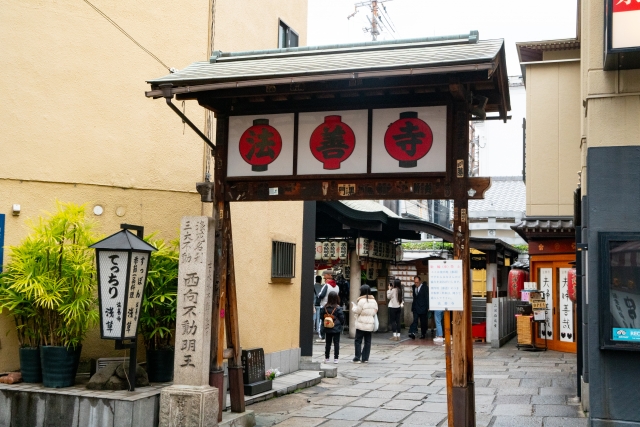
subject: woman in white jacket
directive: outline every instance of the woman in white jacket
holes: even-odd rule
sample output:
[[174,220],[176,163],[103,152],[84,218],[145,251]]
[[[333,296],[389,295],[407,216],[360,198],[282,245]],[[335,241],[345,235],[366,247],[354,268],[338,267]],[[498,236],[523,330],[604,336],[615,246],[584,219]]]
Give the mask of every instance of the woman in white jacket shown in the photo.
[[[358,299],[356,304],[352,302],[352,306],[351,310],[353,314],[357,316],[355,323],[356,330],[355,347],[355,356],[353,360],[354,363],[367,363],[369,357],[371,345],[371,334],[374,329],[374,319],[378,310],[378,306],[374,296],[370,296],[370,287],[367,285],[361,285],[360,290],[361,295]],[[364,348],[361,350],[363,338],[364,338]]]

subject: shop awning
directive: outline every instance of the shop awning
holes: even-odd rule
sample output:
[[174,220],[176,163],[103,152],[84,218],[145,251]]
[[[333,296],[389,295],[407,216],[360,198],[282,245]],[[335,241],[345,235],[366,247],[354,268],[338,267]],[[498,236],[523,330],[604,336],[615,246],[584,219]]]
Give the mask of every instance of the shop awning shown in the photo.
[[536,240],[570,238],[575,237],[575,230],[572,217],[526,217],[519,223],[510,227],[515,231],[527,242],[531,239]]

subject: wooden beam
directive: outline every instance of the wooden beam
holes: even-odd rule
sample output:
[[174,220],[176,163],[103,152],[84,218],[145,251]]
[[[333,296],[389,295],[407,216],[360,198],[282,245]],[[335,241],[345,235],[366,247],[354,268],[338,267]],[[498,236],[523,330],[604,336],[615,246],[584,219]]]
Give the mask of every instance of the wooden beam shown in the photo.
[[[443,175],[425,178],[423,173],[420,178],[411,176],[401,177],[397,174],[392,177],[386,176],[368,178],[343,176],[337,179],[333,176],[298,177],[276,178],[265,177],[258,180],[235,181],[229,178],[225,195],[227,201],[250,201],[331,200],[347,200],[370,199],[386,200],[421,199],[451,199],[453,192],[452,186],[446,182]],[[480,177],[465,179],[465,192],[472,188],[475,192],[474,196],[468,198],[480,200],[484,198],[484,194],[491,184],[490,178]]]

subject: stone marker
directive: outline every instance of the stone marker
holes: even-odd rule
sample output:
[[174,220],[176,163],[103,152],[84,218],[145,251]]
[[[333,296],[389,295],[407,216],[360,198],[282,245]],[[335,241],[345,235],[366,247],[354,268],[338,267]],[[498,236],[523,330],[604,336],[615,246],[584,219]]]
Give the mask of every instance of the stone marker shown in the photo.
[[213,219],[208,217],[183,217],[180,230],[180,252],[178,286],[178,296],[175,341],[174,384],[161,390],[160,415],[159,427],[210,427],[217,426],[218,412],[218,389],[209,386],[209,369],[213,283],[214,239],[215,229]]
[[272,380],[265,380],[265,367],[264,350],[261,348],[255,348],[251,349],[243,349],[241,357],[243,368],[244,395],[252,396],[272,389]]

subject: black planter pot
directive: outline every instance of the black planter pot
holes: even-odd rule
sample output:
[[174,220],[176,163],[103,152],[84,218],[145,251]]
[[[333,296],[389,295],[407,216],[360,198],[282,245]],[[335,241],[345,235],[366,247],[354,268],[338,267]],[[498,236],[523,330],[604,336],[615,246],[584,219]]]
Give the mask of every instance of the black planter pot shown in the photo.
[[78,345],[74,351],[74,349],[61,346],[41,346],[41,360],[43,383],[44,387],[59,388],[73,386],[75,383],[75,379],[79,363],[82,346]]
[[33,348],[27,347],[19,349],[20,367],[22,378],[25,383],[42,383],[42,378],[40,347]]
[[147,373],[150,382],[169,382],[173,380],[174,360],[174,350],[146,350],[147,368]]

